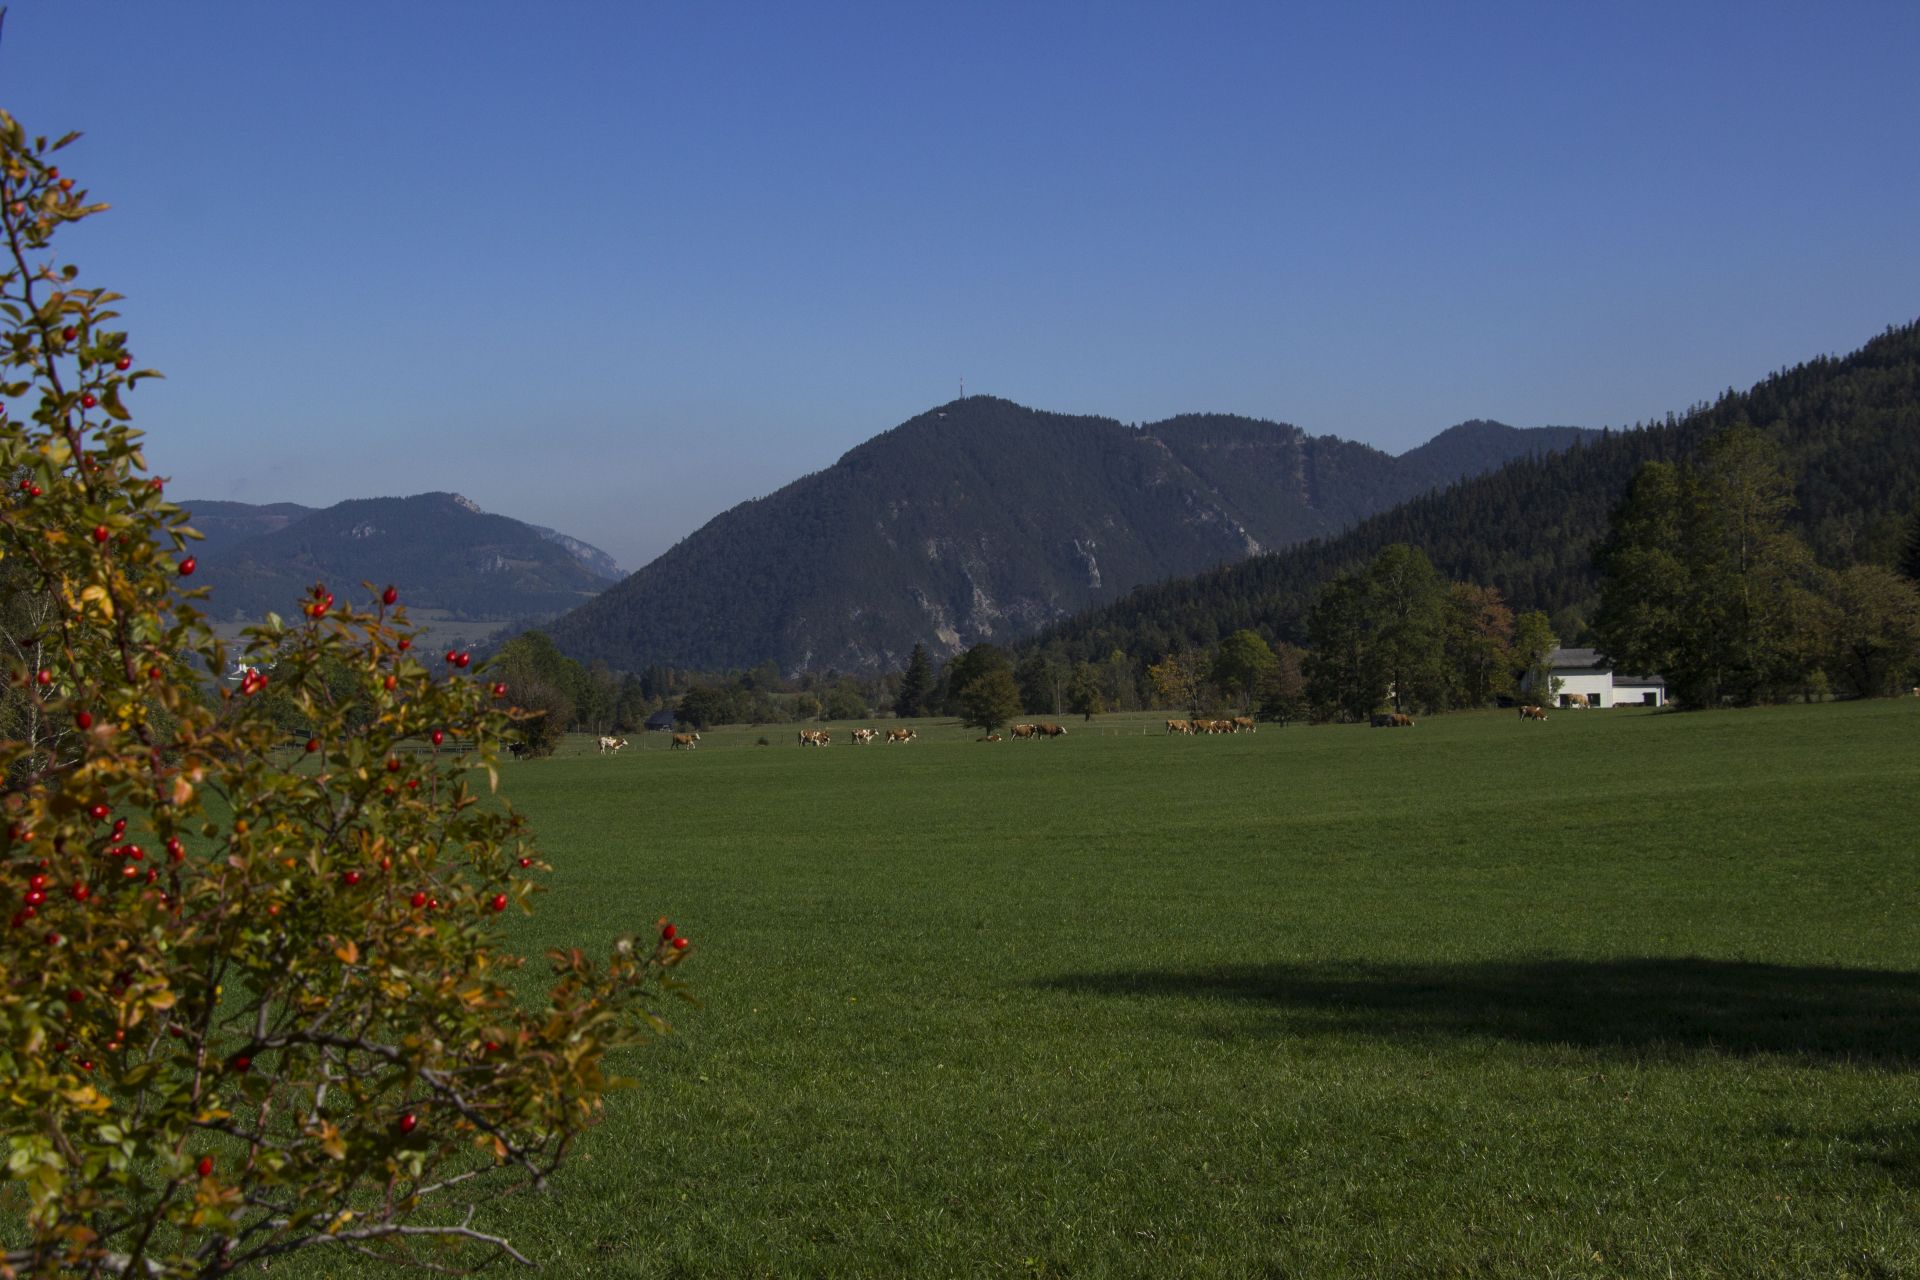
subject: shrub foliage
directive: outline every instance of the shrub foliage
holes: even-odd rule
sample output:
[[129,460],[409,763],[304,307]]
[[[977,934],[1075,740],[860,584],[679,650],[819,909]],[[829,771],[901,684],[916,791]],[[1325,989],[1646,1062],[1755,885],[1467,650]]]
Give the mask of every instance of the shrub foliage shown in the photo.
[[10,922],[0,937],[0,1124],[8,1138],[5,1271],[32,1274],[216,1275],[306,1246],[328,1246],[458,1269],[516,1251],[473,1221],[481,1199],[542,1183],[602,1105],[609,1053],[664,1029],[657,1008],[688,945],[665,921],[595,962],[577,951],[549,955],[554,978],[539,998],[501,938],[508,909],[528,909],[545,865],[522,818],[477,785],[495,782],[495,750],[517,719],[506,685],[472,668],[464,653],[420,655],[392,587],[354,608],[315,584],[289,622],[272,616],[248,633],[236,680],[194,602],[188,519],[147,471],[127,402],[151,371],[136,368],[110,292],[87,287],[52,252],[60,229],[101,209],[54,162],[71,137],[48,143],[0,112],[0,461],[8,488],[0,506],[0,621],[6,632],[0,738],[5,834],[0,876]]

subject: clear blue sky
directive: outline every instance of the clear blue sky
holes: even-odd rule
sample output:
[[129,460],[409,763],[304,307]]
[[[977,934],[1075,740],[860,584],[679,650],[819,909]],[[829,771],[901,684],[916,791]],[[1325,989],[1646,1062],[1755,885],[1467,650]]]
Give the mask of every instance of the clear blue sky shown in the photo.
[[180,496],[309,502],[442,489],[594,541],[634,568],[726,507],[829,464],[852,445],[968,388],[1043,408],[1144,421],[1197,409],[1265,416],[1399,451],[1464,418],[1600,426],[1660,415],[1920,315],[1919,4],[1124,4],[240,3],[14,0],[0,45],[0,102],[37,132],[86,131],[62,167],[116,207],[65,245],[88,281],[121,290],[136,353],[170,375],[136,400],[154,463]]

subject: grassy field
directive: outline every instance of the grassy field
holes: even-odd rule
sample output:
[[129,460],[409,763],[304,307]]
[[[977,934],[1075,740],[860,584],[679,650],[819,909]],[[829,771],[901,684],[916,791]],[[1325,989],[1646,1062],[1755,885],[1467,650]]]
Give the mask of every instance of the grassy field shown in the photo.
[[695,752],[586,753],[509,766],[504,787],[534,818],[557,869],[524,945],[590,944],[670,914],[701,947],[689,971],[704,1004],[674,1014],[678,1033],[631,1061],[646,1087],[618,1097],[550,1199],[497,1205],[493,1222],[560,1276],[1883,1276],[1920,1274],[1920,701],[1708,714],[1557,713],[1543,726],[1492,713],[1435,718],[1409,729],[1269,727],[1252,736],[1168,739],[1146,718],[1074,723],[1061,741],[981,745],[953,724],[927,724],[911,747],[798,749],[791,728],[710,733]]

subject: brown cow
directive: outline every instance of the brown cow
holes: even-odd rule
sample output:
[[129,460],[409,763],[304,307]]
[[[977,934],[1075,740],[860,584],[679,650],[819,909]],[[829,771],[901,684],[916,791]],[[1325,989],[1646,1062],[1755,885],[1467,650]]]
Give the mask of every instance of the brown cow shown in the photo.
[[1191,723],[1185,719],[1167,719],[1165,722],[1168,735],[1183,734],[1191,735],[1193,731]]
[[1037,726],[1029,723],[1010,725],[1010,732],[1015,739],[1026,740],[1034,738],[1037,732]]
[[878,735],[877,731],[867,728],[856,728],[851,731],[852,745],[865,745],[875,739]]
[[1591,705],[1589,695],[1582,693],[1564,695],[1566,706],[1570,709],[1589,709]]
[[988,734],[977,739],[977,741],[984,742],[999,742],[1003,740],[1001,735],[997,734]]
[[904,744],[915,740],[917,736],[916,732],[911,728],[905,729],[889,729],[887,733],[886,742],[890,745],[897,742]]
[[1395,727],[1414,727],[1415,723],[1411,716],[1401,713],[1395,713],[1392,717],[1392,722]]
[[1038,734],[1048,738],[1055,738],[1066,735],[1067,731],[1063,726],[1053,722],[1044,722],[1037,727]]
[[1256,732],[1256,722],[1251,716],[1237,716],[1232,719],[1237,731]]
[[1534,705],[1522,705],[1519,709],[1520,718],[1524,720],[1535,720],[1544,722],[1547,718],[1546,712],[1541,707]]
[[695,749],[700,736],[696,731],[688,733],[675,733],[671,735],[670,749]]

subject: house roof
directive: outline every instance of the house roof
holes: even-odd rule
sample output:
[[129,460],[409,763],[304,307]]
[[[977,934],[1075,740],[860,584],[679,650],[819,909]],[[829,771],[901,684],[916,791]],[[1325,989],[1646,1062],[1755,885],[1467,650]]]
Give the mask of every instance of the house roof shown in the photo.
[[664,709],[651,715],[646,722],[647,727],[651,729],[671,728],[677,720],[674,711],[670,709]]
[[[1569,648],[1563,647],[1551,650],[1547,656],[1547,666],[1554,671],[1577,671],[1597,674],[1610,672],[1611,662],[1595,648],[1579,647]],[[1667,683],[1662,676],[1655,674],[1629,674],[1612,670],[1612,683],[1616,686],[1655,688],[1665,689]]]

